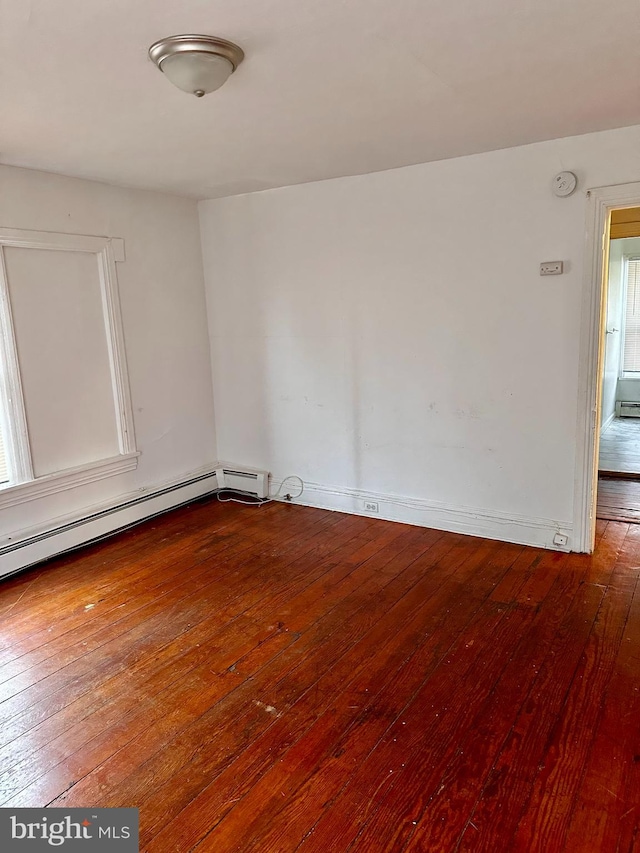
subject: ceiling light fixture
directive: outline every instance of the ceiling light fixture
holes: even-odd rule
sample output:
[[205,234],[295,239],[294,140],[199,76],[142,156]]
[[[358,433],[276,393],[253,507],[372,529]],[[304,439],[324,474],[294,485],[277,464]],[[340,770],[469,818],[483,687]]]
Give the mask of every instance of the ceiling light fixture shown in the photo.
[[228,41],[211,36],[187,34],[167,37],[156,42],[149,48],[149,57],[174,85],[186,92],[201,97],[220,88],[243,60],[245,54],[240,47]]

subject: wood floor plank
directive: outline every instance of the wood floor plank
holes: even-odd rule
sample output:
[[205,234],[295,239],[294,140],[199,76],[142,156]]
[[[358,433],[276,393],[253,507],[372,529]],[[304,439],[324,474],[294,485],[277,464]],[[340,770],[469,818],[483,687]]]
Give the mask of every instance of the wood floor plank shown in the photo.
[[[173,808],[178,817],[152,842],[153,849],[188,849],[200,839],[202,833],[197,826],[184,821],[193,810],[206,811],[212,823],[218,822],[233,803],[239,801],[261,777],[297,743],[308,728],[321,719],[334,719],[334,712],[326,712],[336,701],[354,717],[367,694],[373,694],[405,659],[407,639],[419,641],[415,626],[424,625],[425,611],[433,612],[438,619],[444,616],[437,612],[438,590],[432,583],[418,583],[380,618],[377,623],[327,671],[296,700],[285,714],[280,714],[252,745],[218,767],[218,776],[210,766],[198,793],[192,801],[167,794],[177,807],[189,802],[188,809],[177,814],[179,808]],[[431,548],[420,560],[422,566],[437,561],[451,549],[451,541],[444,541]],[[158,814],[147,825],[142,841],[146,841],[168,821],[166,814]],[[183,790],[186,782],[179,773],[168,783]],[[402,631],[398,629],[398,618],[402,620]],[[144,809],[148,822],[151,811]]]
[[[480,795],[457,841],[456,850],[494,850],[498,838],[509,843],[522,817],[537,775],[544,767],[544,757],[554,727],[565,703],[581,657],[586,646],[593,624],[604,598],[606,584],[583,584],[574,599],[539,670],[534,674],[530,690],[484,784]],[[606,570],[609,577],[613,574],[615,563]]]
[[640,523],[640,480],[618,479],[610,479],[600,476],[598,480],[597,495],[597,515],[599,520],[629,521],[636,523]]
[[[462,737],[455,743],[455,749],[443,774],[431,790],[427,788],[422,795],[426,802],[425,809],[411,820],[406,850],[453,850],[458,836],[460,819],[466,820],[498,753],[514,723],[518,712],[530,689],[530,681],[523,677],[523,673],[537,673],[548,654],[558,629],[573,600],[591,574],[589,561],[573,554],[558,570],[554,584],[541,607],[536,609],[535,617],[529,631],[523,633],[485,703]],[[610,555],[618,554],[624,540],[625,527],[621,530],[613,526],[607,542]]]
[[550,735],[542,761],[543,767],[536,777],[525,812],[512,842],[514,849],[531,849],[536,845],[549,849],[562,849],[584,767],[602,711],[602,704],[594,701],[594,696],[601,696],[605,694],[612,676],[613,663],[617,657],[629,614],[629,608],[638,580],[637,574],[618,575],[614,572],[611,585],[606,591],[563,708]]
[[[137,709],[141,700],[146,705],[155,704],[154,692],[168,689],[175,679],[208,660],[211,650],[206,641],[213,642],[213,650],[224,644],[225,654],[230,657],[229,665],[234,664],[235,656],[252,643],[264,644],[269,638],[274,639],[279,629],[274,625],[252,630],[248,636],[244,628],[252,622],[246,611],[243,619],[235,618],[226,629],[219,626],[223,612],[219,601],[219,608],[213,617],[195,625],[176,640],[161,649],[153,650],[152,665],[146,660],[130,666],[115,678],[102,684],[100,690],[87,693],[68,706],[68,712],[62,711],[48,718],[34,729],[28,729],[22,737],[11,741],[4,750],[3,764],[10,763],[11,756],[31,754],[40,746],[51,741],[55,732],[64,732],[71,726],[77,733],[79,743],[84,743],[93,727],[107,735],[109,721],[119,722],[126,710]],[[341,539],[334,536],[330,541],[339,547]],[[142,680],[131,683],[138,672],[143,676]],[[180,670],[175,671],[175,663],[180,660]],[[105,695],[116,697],[106,702]],[[114,689],[117,681],[123,683]],[[230,605],[229,616],[234,612]]]
[[[13,786],[26,784],[25,773],[31,768],[40,775],[48,765],[57,766],[61,759],[59,752],[62,740],[67,752],[73,752],[82,746],[82,760],[86,765],[97,746],[87,737],[93,731],[99,732],[99,744],[104,743],[110,754],[117,749],[118,742],[108,725],[120,730],[123,715],[136,699],[143,699],[156,713],[151,713],[148,707],[138,717],[144,729],[152,725],[156,716],[163,717],[162,707],[153,695],[153,685],[165,691],[172,686],[171,672],[179,660],[180,670],[173,678],[183,677],[195,668],[185,698],[194,690],[194,680],[203,670],[205,677],[211,673],[211,653],[224,646],[227,666],[237,665],[239,657],[258,645],[263,653],[268,647],[273,654],[273,642],[287,644],[291,641],[277,624],[264,627],[251,616],[256,606],[253,592],[258,586],[244,583],[234,595],[235,586],[231,586],[227,603],[218,595],[215,615],[207,614],[201,622],[197,620],[174,640],[165,645],[160,644],[153,648],[153,666],[144,660],[139,664],[132,662],[115,679],[124,683],[119,689],[107,680],[102,688],[109,688],[118,698],[108,706],[96,704],[96,692],[85,693],[93,710],[55,741],[46,738],[53,731],[60,731],[61,723],[59,718],[48,725],[28,730],[22,739],[28,744],[29,759],[24,758],[25,748],[19,739],[9,743],[4,755],[0,752],[5,767],[11,764],[11,756],[23,756],[19,774],[14,769],[0,775],[0,801],[11,794],[1,783],[4,775],[11,777]],[[332,528],[333,536],[329,538],[323,533],[324,551],[343,548],[353,539],[357,548],[370,539],[365,533],[353,537],[359,527],[366,529],[369,524],[338,517]],[[306,548],[317,555],[316,538],[313,534],[288,552],[291,559],[296,556],[306,564],[305,558],[298,556]],[[138,670],[144,673],[143,690],[135,696],[127,695],[127,685]],[[46,758],[35,753],[34,747],[43,735],[48,748]],[[303,589],[311,583],[313,576],[306,570],[301,578]],[[277,572],[272,564],[272,589],[277,590]],[[125,734],[131,739],[134,728],[132,724]],[[78,714],[78,703],[74,703],[74,720]],[[208,587],[201,585],[200,592],[207,593]],[[171,620],[173,628],[178,624]]]
[[[424,571],[431,565],[438,567],[438,576],[429,575],[411,590],[410,596],[406,596],[342,659],[343,673],[336,669],[326,674],[303,699],[317,703],[318,694],[332,709],[311,722],[323,728],[329,720],[334,728],[337,715],[346,715],[346,721],[354,722],[363,710],[363,703],[369,703],[387,680],[393,677],[393,669],[378,669],[384,665],[384,654],[375,657],[371,667],[359,673],[357,667],[357,654],[375,651],[381,642],[380,631],[387,630],[388,617],[395,623],[397,614],[402,614],[408,603],[417,596],[424,627],[434,628],[448,620],[450,628],[455,622],[446,608],[449,593],[442,592],[441,581],[446,577],[463,576],[463,565],[468,561],[460,559],[459,542],[453,547],[449,541],[432,548],[420,561],[420,568]],[[186,849],[198,840],[198,835],[190,836],[188,815],[193,809],[206,810],[211,824],[217,823],[230,807],[249,791],[250,787],[285,753],[292,747],[290,715],[304,710],[304,700],[293,706],[281,724],[277,723],[269,733],[268,765],[254,749],[247,750],[192,802],[187,812],[181,812],[166,832],[153,842],[153,847],[160,850],[165,845],[176,845],[176,849]],[[335,697],[332,682],[337,675],[349,693]],[[444,637],[432,630],[417,639],[417,648],[431,637],[441,643]],[[474,554],[468,570],[492,548],[486,544],[480,553]],[[403,620],[402,625],[415,631],[415,624]],[[394,677],[394,691],[399,693],[399,681]],[[404,665],[406,658],[406,653],[400,656],[400,665]],[[439,647],[430,643],[430,647],[436,655]],[[351,684],[350,679],[358,674],[360,679]],[[192,833],[197,832],[197,827],[192,825]],[[303,749],[307,748],[308,740],[304,741]],[[277,739],[284,736],[284,742]]]
[[[486,777],[500,745],[513,725],[518,708],[526,694],[522,671],[534,672],[540,667],[568,605],[579,587],[585,569],[577,573],[556,571],[555,580],[544,601],[545,615],[542,619],[539,608],[524,608],[521,627],[510,658],[480,669],[474,691],[466,693],[461,704],[447,703],[447,712],[455,717],[453,723],[440,716],[429,735],[425,732],[422,742],[411,754],[400,773],[396,774],[388,794],[358,837],[358,845],[364,848],[376,838],[398,850],[421,850],[454,849],[456,839],[454,814],[459,821],[467,804],[471,804],[479,792],[480,780]],[[406,795],[419,778],[420,782],[412,797]],[[429,766],[429,775],[417,772],[424,763]]]
[[[435,853],[458,850],[629,853],[640,834],[640,525],[598,518],[593,556],[558,553],[274,502],[257,509],[203,500],[0,582],[0,804],[7,806],[138,806],[141,818],[141,851],[234,851],[241,853]],[[634,510],[634,497],[620,480],[603,496],[604,511]]]
[[[83,586],[67,608],[62,598],[53,618],[35,602],[31,603],[32,612],[38,612],[41,629],[35,634],[22,638],[20,627],[3,624],[4,631],[15,641],[20,638],[20,655],[25,652],[24,646],[34,648],[37,644],[34,635],[49,644],[51,640],[70,631],[69,616],[80,625],[85,624],[90,627],[100,626],[100,616],[109,622],[119,615],[123,600],[127,608],[129,602],[136,603],[142,590],[148,594],[158,587],[172,583],[194,567],[212,559],[223,568],[230,557],[244,557],[263,542],[268,545],[269,541],[278,542],[280,536],[289,541],[296,541],[296,527],[283,519],[254,533],[250,525],[246,530],[240,525],[234,533],[227,530],[223,535],[200,533],[195,546],[188,543],[180,548],[178,555],[186,550],[186,559],[176,559],[175,546],[168,550],[162,541],[152,554],[147,553],[132,567],[122,571],[114,569],[114,577],[110,585],[111,591],[119,596],[100,608],[81,613],[79,617],[71,612],[80,593],[88,592]],[[331,518],[323,521],[303,518],[298,520],[303,536],[308,529],[330,523]],[[94,581],[89,579],[88,593],[98,591],[91,585]],[[145,565],[144,575],[139,570],[139,565]],[[6,651],[13,651],[13,647],[4,646]],[[43,621],[47,627],[42,629]]]
[[[103,613],[112,615],[133,602],[141,591],[149,592],[172,577],[177,577],[209,558],[213,552],[219,560],[225,549],[225,543],[238,549],[237,535],[225,530],[224,536],[208,535],[194,548],[188,537],[183,541],[180,536],[168,545],[161,541],[152,554],[147,553],[131,567],[131,558],[123,554],[121,571],[118,565],[113,567],[112,577],[96,581],[92,576],[67,594],[62,593],[55,608],[48,598],[45,609],[35,600],[22,599],[21,606],[26,607],[28,603],[32,613],[37,612],[37,621],[34,623],[33,616],[18,614],[10,622],[5,613],[2,623],[2,639],[11,638],[3,643],[4,652],[2,662],[10,660],[83,624],[93,625],[95,617]],[[246,532],[247,540],[255,546],[250,527]],[[260,531],[259,537],[270,536],[269,532]],[[90,615],[86,609],[87,604],[92,605]],[[39,630],[34,630],[34,624],[39,626]],[[43,619],[47,627],[42,628]],[[201,522],[206,525],[206,518]]]
[[[121,559],[105,559],[105,553],[110,553],[111,543],[101,545],[100,562],[103,569],[99,574],[91,564],[87,566],[82,584],[77,583],[73,593],[73,603],[84,595],[95,600],[100,599],[98,581],[105,585],[112,591],[125,585],[131,596],[135,596],[137,587],[149,591],[154,588],[154,576],[161,570],[160,583],[170,582],[184,573],[181,561],[175,557],[189,549],[203,557],[214,553],[217,560],[225,559],[227,554],[241,552],[256,543],[256,532],[261,531],[259,526],[254,533],[250,524],[244,526],[239,519],[235,524],[228,523],[214,514],[215,507],[207,507],[207,515],[200,520],[201,530],[190,535],[186,533],[183,541],[165,545],[166,537],[162,537],[160,546],[153,547],[153,556],[147,569],[141,569],[147,561],[136,559],[137,545],[133,554],[127,554],[126,549]],[[23,608],[28,606],[32,613],[37,608],[40,625],[47,613],[30,591],[29,596],[20,603]],[[7,631],[11,627],[11,635],[14,640],[20,635],[16,626],[11,626],[5,618],[2,623]],[[143,543],[155,534],[156,527],[150,522],[150,529],[142,531]],[[61,598],[56,600],[55,615],[59,618],[65,602]],[[21,640],[30,650],[36,647],[31,635]],[[89,621],[92,627],[97,624],[97,614],[94,610]],[[42,639],[47,647],[53,637],[42,635]],[[9,646],[5,648],[1,666],[8,658]],[[110,618],[109,608],[102,608],[104,618]],[[55,626],[56,634],[63,636],[57,621]],[[64,578],[60,579],[62,591],[66,582],[66,571]],[[55,565],[46,564],[49,571],[55,571]],[[60,572],[56,571],[56,590]],[[20,647],[19,652],[24,656],[24,650]],[[319,524],[316,518],[311,524]]]
[[[0,716],[2,712],[2,702],[11,696],[63,669],[80,658],[85,658],[84,666],[93,667],[92,656],[108,654],[110,641],[114,645],[126,634],[126,643],[131,646],[132,631],[140,630],[148,636],[153,630],[150,620],[156,616],[166,622],[166,613],[180,601],[180,613],[185,613],[190,600],[195,600],[196,610],[203,593],[214,596],[218,587],[226,588],[231,580],[238,583],[240,566],[248,570],[243,579],[248,580],[250,575],[257,576],[260,560],[253,560],[250,565],[245,565],[245,550],[224,549],[213,564],[208,560],[186,564],[187,570],[150,589],[135,595],[136,609],[118,607],[118,612],[109,611],[92,614],[92,634],[74,632],[73,643],[67,644],[71,632],[64,633],[65,643],[52,641],[47,644],[55,653],[44,659],[35,659],[24,655],[0,668]],[[288,552],[289,559],[295,557],[295,547],[307,554],[318,543],[326,540],[326,525],[322,525],[315,535],[307,527],[307,536]],[[276,530],[271,541],[276,541],[283,535]],[[334,526],[340,519],[329,519]],[[296,540],[303,531],[299,529],[296,534]]]
[[[40,625],[43,619],[49,618],[51,633],[56,636],[67,631],[86,618],[86,606],[90,603],[93,616],[101,612],[115,611],[143,589],[151,589],[160,581],[157,576],[159,562],[168,576],[177,576],[206,560],[213,552],[219,557],[225,545],[238,547],[238,533],[257,544],[271,534],[268,527],[266,531],[261,527],[257,527],[257,536],[252,532],[251,525],[245,526],[239,521],[239,527],[229,530],[225,524],[222,533],[212,532],[203,536],[202,532],[191,534],[186,530],[184,538],[177,531],[167,543],[164,538],[157,544],[152,553],[146,554],[131,567],[131,558],[124,554],[121,559],[104,578],[91,576],[67,590],[63,586],[55,607],[48,596],[45,607],[33,599],[33,606],[37,608],[38,616],[35,625]],[[4,630],[10,632],[14,643],[19,642],[22,651],[25,642],[29,643],[33,631],[34,619],[28,612],[24,614],[15,611],[8,617],[5,612],[3,623]],[[309,524],[328,524],[328,520],[310,519]],[[27,606],[23,598],[21,605]],[[305,523],[304,518],[297,523]]]
[[597,546],[600,542],[608,524],[608,520],[604,519],[596,518],[596,533],[595,542]]
[[586,837],[596,850],[631,850],[633,837],[640,823],[640,800],[637,795],[640,788],[640,735],[637,723],[640,718],[640,691],[637,675],[637,666],[640,659],[640,583],[636,583],[624,634],[608,688],[601,698],[601,718],[593,733],[593,740],[572,812],[570,825],[563,844],[567,853],[582,853]]
[[[353,722],[342,735],[332,725],[316,727],[316,737],[303,743],[288,755],[286,762],[277,766],[250,794],[251,798],[263,796],[269,790],[271,807],[250,823],[239,826],[243,810],[235,809],[211,834],[205,849],[212,849],[217,844],[224,848],[236,837],[242,838],[242,849],[249,851],[262,845],[277,845],[282,832],[293,834],[297,831],[296,844],[322,813],[324,802],[340,791],[340,785],[353,781],[336,770],[336,764],[349,769],[367,767],[358,775],[359,782],[350,790],[355,792],[356,804],[345,803],[345,812],[350,818],[360,813],[359,808],[365,785],[377,787],[380,781],[377,769],[372,770],[363,762],[372,748],[398,717],[422,682],[429,677],[435,678],[449,648],[445,646],[440,657],[414,655],[395,679],[391,696],[387,692],[360,710],[359,715],[349,714]],[[507,546],[502,546],[492,558],[480,561],[485,571],[492,564],[495,570],[494,582],[502,575],[517,553]],[[462,608],[462,602],[448,601],[449,617],[456,606],[463,609],[467,618],[480,609],[480,603],[474,595],[467,598],[468,609]],[[320,848],[327,843],[322,822],[317,822],[313,838]],[[504,605],[491,604],[490,622],[498,624],[505,610]],[[284,790],[292,801],[288,804],[280,804],[279,795]],[[318,753],[323,759],[320,771],[312,765],[319,762]],[[385,780],[389,765],[383,759],[383,772]],[[326,833],[335,837],[337,823]],[[338,815],[338,805],[332,805],[332,814]],[[466,634],[473,647],[471,628]],[[308,779],[309,769],[315,769],[315,773]],[[312,742],[314,752],[308,754]],[[276,809],[281,812],[276,820]]]
[[[144,570],[144,560],[138,560],[150,543],[154,543],[154,552],[159,559],[165,551],[182,552],[188,548],[193,535],[202,546],[203,531],[208,531],[206,536],[219,537],[222,530],[227,531],[242,524],[242,519],[238,513],[229,519],[219,519],[218,526],[211,519],[211,508],[215,501],[210,500],[196,509],[190,508],[177,511],[180,517],[179,522],[171,518],[158,535],[157,521],[153,520],[142,525],[139,531],[129,530],[115,536],[110,541],[109,555],[106,560],[104,549],[98,544],[87,547],[86,551],[76,551],[65,557],[54,558],[42,565],[55,570],[59,576],[59,596],[56,600],[59,606],[69,594],[74,599],[105,582],[109,587],[122,577],[129,579]],[[52,609],[52,604],[37,569],[33,569],[8,579],[6,593],[14,584],[28,590],[28,598],[22,598],[22,592],[3,614],[3,626],[16,632],[19,620],[33,616],[33,605],[38,604],[42,616]]]
[[[2,737],[8,739],[12,736],[14,722],[23,731],[87,693],[95,694],[95,685],[99,682],[114,687],[112,679],[126,682],[140,661],[143,668],[147,655],[168,645],[178,636],[191,630],[197,617],[197,604],[191,609],[183,608],[178,604],[173,611],[167,606],[163,619],[156,619],[155,631],[151,631],[152,625],[142,622],[136,630],[136,637],[132,639],[130,631],[128,644],[116,642],[113,654],[105,654],[105,648],[98,649],[99,663],[92,669],[90,656],[80,660],[77,665],[66,667],[51,678],[40,681],[0,704],[0,718],[3,722]],[[201,584],[209,593],[219,608],[235,598],[235,585],[215,578],[207,585]],[[245,573],[252,574],[253,568],[248,563],[244,568]],[[253,578],[254,589],[259,586],[258,580]],[[236,582],[240,579],[240,575],[232,579]],[[86,679],[80,676],[86,672]],[[198,597],[197,591],[192,596]],[[213,567],[214,576],[217,570]]]
[[[320,850],[331,834],[339,832],[345,843],[345,848],[352,843],[359,849],[366,849],[372,843],[366,832],[362,839],[358,836],[370,822],[392,789],[404,796],[407,791],[407,769],[416,761],[422,768],[416,780],[421,792],[433,773],[438,772],[430,754],[426,761],[421,751],[435,747],[443,750],[447,748],[438,734],[439,727],[445,727],[454,738],[452,723],[464,725],[464,717],[473,705],[466,690],[464,703],[457,705],[456,693],[470,678],[463,673],[482,672],[491,684],[490,667],[499,663],[486,647],[482,650],[475,648],[477,626],[471,623],[462,634],[458,645],[451,650],[444,662],[420,688],[409,705],[405,707],[335,799],[308,833],[299,850]],[[520,618],[527,620],[534,611],[528,608],[517,610],[489,601],[478,612],[478,619],[487,619],[491,607],[497,608],[496,637],[504,628],[513,629],[515,637],[521,632],[524,623],[519,623]],[[378,838],[382,849],[399,849],[402,820],[393,820],[391,825],[386,825],[381,814],[382,822],[371,826],[371,836]],[[413,828],[417,803],[410,798],[410,824]],[[482,693],[486,688],[481,679],[473,677],[474,687]],[[486,662],[475,654],[489,654]],[[464,667],[458,676],[456,666]]]
[[[157,786],[179,769],[184,761],[192,761],[194,752],[198,750],[203,737],[210,738],[212,729],[219,731],[222,719],[238,723],[238,715],[249,715],[251,724],[259,727],[264,724],[265,714],[257,713],[254,698],[270,696],[259,700],[272,707],[283,706],[288,700],[286,696],[287,688],[295,693],[310,675],[299,669],[303,652],[309,653],[306,662],[314,675],[332,663],[332,656],[327,650],[332,637],[339,636],[344,645],[375,617],[375,610],[366,608],[367,602],[387,584],[383,569],[396,549],[394,542],[406,532],[400,527],[389,529],[375,539],[369,538],[352,558],[355,569],[346,576],[341,585],[324,597],[318,597],[306,612],[312,624],[279,655],[251,678],[237,685],[232,673],[225,672],[217,680],[221,690],[217,700],[205,714],[199,708],[193,719],[179,720],[175,731],[171,729],[166,735],[175,748],[170,754],[165,751],[157,729],[149,732],[142,743],[137,739],[129,747],[136,759],[134,767],[129,766],[126,755],[120,755],[67,791],[58,802],[64,805],[89,802],[98,792],[104,801],[110,802],[109,794],[105,792],[104,779],[115,777],[119,782],[115,795],[119,797],[124,789],[136,800],[144,799],[148,791],[150,780]],[[401,587],[407,581],[400,574],[390,582]],[[352,617],[362,610],[362,623]],[[282,677],[273,687],[274,672]],[[385,606],[382,596],[377,603],[378,608]],[[341,647],[337,645],[333,653],[337,654]],[[280,622],[277,612],[273,618]],[[320,619],[327,612],[327,619]]]

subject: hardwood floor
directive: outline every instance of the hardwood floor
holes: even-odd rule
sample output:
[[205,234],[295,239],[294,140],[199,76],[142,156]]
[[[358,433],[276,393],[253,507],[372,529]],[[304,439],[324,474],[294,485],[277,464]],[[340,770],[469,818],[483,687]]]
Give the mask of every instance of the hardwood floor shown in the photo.
[[640,526],[599,521],[597,550],[592,557],[557,553],[284,504],[250,508],[206,500],[0,584],[0,806],[139,806],[142,850],[289,853],[495,851],[625,851],[636,849],[640,822]]
[[597,517],[605,520],[626,521],[634,523],[640,523],[640,480],[634,479],[614,479],[599,477],[598,481],[597,504]]
[[600,473],[627,475],[632,474],[640,478],[640,418],[615,418],[606,430],[601,433],[599,451],[599,469]]

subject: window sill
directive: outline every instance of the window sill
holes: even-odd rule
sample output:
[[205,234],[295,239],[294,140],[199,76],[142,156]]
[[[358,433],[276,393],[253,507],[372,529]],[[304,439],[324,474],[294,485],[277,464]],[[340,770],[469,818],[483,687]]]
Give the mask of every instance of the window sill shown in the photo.
[[137,468],[139,452],[134,452],[128,454],[120,455],[40,477],[28,482],[12,485],[0,485],[0,509],[23,503],[133,470]]

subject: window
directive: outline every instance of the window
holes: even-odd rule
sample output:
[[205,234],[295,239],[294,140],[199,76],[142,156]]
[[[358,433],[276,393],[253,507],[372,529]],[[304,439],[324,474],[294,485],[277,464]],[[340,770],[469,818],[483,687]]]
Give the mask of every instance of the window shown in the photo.
[[137,461],[116,276],[116,258],[124,260],[123,242],[100,237],[0,229],[0,448],[5,474],[0,470],[0,508],[134,469]]
[[640,258],[633,257],[625,259],[624,274],[625,297],[624,302],[624,333],[622,357],[622,370],[623,376],[634,375],[640,378]]

